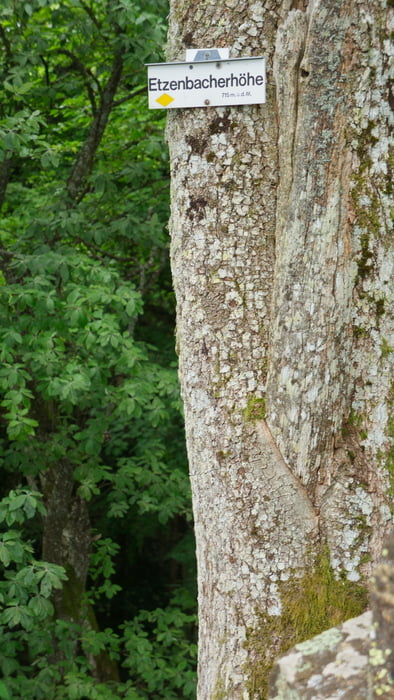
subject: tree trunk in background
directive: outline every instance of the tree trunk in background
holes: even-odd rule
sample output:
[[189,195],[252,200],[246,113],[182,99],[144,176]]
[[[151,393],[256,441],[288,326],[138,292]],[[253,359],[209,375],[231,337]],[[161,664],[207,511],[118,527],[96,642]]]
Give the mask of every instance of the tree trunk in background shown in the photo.
[[259,106],[178,110],[170,111],[167,130],[172,166],[172,263],[178,310],[177,332],[194,508],[199,580],[199,700],[264,698],[265,667],[286,642],[289,601],[292,581],[320,570],[316,562],[328,544],[332,569],[354,583],[366,576],[379,554],[381,542],[392,521],[390,472],[393,468],[392,368],[393,362],[393,247],[388,218],[389,184],[388,26],[390,10],[383,1],[324,0],[267,2],[196,0],[171,0],[168,60],[184,60],[184,49],[230,46],[230,57],[266,55],[267,61],[267,104]]
[[42,556],[44,561],[48,561],[64,567],[68,578],[59,591],[55,591],[53,600],[57,618],[82,623],[87,619],[87,604],[85,599],[87,579],[90,561],[92,538],[87,502],[75,494],[76,486],[73,474],[73,465],[66,460],[58,462],[42,476],[44,496],[47,513],[44,519],[43,542]]

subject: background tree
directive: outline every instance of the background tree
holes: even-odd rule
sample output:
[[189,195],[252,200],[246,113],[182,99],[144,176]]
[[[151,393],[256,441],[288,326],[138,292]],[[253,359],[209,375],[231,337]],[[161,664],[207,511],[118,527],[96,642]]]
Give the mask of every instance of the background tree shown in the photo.
[[144,60],[158,60],[163,42],[165,4],[124,0],[67,0],[61,3],[43,0],[18,3],[6,0],[0,8],[0,202],[2,206],[0,261],[0,456],[1,460],[0,555],[4,578],[0,585],[0,698],[161,698],[194,696],[193,593],[193,550],[189,492],[173,342],[173,307],[165,228],[168,215],[168,163],[162,143],[163,115],[149,115],[146,105]]
[[393,318],[393,248],[388,211],[391,182],[388,156],[391,115],[388,86],[390,2],[318,2],[187,2],[171,0],[168,60],[184,59],[185,47],[230,46],[231,56],[267,56],[267,105],[170,111],[168,128],[172,173],[172,267],[178,306],[177,332],[197,542],[199,597],[199,698],[264,698],[269,660],[283,648],[361,610],[366,601],[363,583],[379,553],[382,538],[392,522],[393,422],[392,414]]

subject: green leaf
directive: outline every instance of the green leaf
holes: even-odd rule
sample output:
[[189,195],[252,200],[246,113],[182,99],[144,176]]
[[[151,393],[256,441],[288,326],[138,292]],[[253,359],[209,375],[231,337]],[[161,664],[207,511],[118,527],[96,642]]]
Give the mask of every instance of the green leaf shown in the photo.
[[8,567],[11,561],[11,558],[9,550],[2,541],[1,543],[0,541],[0,560],[2,564],[6,567]]
[[27,629],[31,627],[32,623],[32,617],[31,613],[26,606],[15,603],[5,609],[2,614],[3,619],[5,624],[12,628],[20,625]]
[[52,603],[45,597],[37,595],[30,599],[28,606],[34,616],[42,620],[52,615],[54,610]]
[[[57,484],[70,494],[69,515],[77,514],[84,496],[94,521],[100,524],[102,546],[94,547],[86,594],[106,616],[122,609],[125,618],[134,617],[145,595],[144,571],[153,567],[160,573],[148,587],[154,601],[164,596],[162,571],[169,569],[164,560],[174,536],[169,521],[180,516],[180,530],[189,527],[190,495],[176,474],[187,474],[179,397],[174,381],[162,376],[175,360],[173,348],[174,303],[168,257],[168,157],[163,137],[165,115],[146,111],[146,96],[138,94],[145,81],[144,61],[161,60],[166,4],[163,0],[119,0],[109,3],[95,1],[5,0],[0,5],[0,17],[9,48],[0,57],[2,73],[0,104],[7,105],[0,117],[1,157],[6,166],[12,156],[12,166],[2,205],[1,237],[3,266],[0,275],[0,398],[3,427],[0,439],[1,485],[38,483],[50,505]],[[3,573],[0,595],[8,613],[0,626],[1,670],[12,678],[14,694],[24,698],[85,697],[98,700],[147,696],[165,700],[185,694],[173,679],[185,668],[175,646],[164,660],[155,632],[156,618],[138,620],[133,630],[136,638],[146,640],[150,653],[133,672],[126,684],[94,682],[80,642],[87,626],[49,618],[53,594],[64,584],[64,596],[71,595],[63,568],[34,560],[34,554],[42,549],[42,537],[52,536],[54,548],[65,547],[61,536],[68,528],[45,531],[52,518],[43,518],[42,497],[17,487],[0,502],[0,560]],[[124,69],[112,99],[113,107],[106,124],[101,111],[115,58],[121,55]],[[90,642],[92,648],[113,653],[116,645],[109,633]],[[62,672],[48,663],[54,643],[62,657]],[[130,588],[120,565],[123,557],[131,562],[129,572],[136,584]],[[83,165],[89,164],[73,195],[69,184]],[[71,558],[84,555],[76,550],[72,532],[68,542]],[[104,130],[99,138],[90,139],[97,119]],[[127,657],[129,640],[124,632],[121,660]],[[149,561],[141,567],[141,551]],[[120,597],[114,607],[111,602],[116,593]],[[122,514],[124,522],[112,520]]]
[[0,696],[1,700],[11,700],[11,695],[7,687],[4,682],[0,680]]
[[12,513],[12,511],[21,509],[24,506],[26,498],[25,494],[20,494],[22,495],[17,495],[13,497],[10,501],[9,505],[9,509]]

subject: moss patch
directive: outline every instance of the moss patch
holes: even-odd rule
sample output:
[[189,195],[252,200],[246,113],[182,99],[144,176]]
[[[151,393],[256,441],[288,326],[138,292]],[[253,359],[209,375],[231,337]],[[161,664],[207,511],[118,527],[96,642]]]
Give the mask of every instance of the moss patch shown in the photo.
[[223,680],[219,677],[216,682],[212,697],[212,700],[225,700],[226,696],[225,690],[225,686]]
[[248,400],[247,405],[243,412],[244,420],[247,422],[252,422],[258,420],[263,420],[266,415],[266,402],[264,398],[259,398],[253,397]]
[[305,575],[280,584],[280,591],[282,606],[282,614],[278,616],[261,615],[259,627],[248,632],[246,644],[249,654],[247,668],[249,680],[247,686],[251,697],[257,700],[265,700],[268,696],[268,682],[270,670],[276,657],[284,653],[295,645],[362,613],[367,608],[368,596],[365,586],[340,578],[335,578],[330,562],[328,549],[324,548],[316,559],[315,564]]
[[381,347],[381,354],[382,358],[387,358],[393,351],[394,353],[394,348],[389,345],[388,341],[384,338],[382,338]]

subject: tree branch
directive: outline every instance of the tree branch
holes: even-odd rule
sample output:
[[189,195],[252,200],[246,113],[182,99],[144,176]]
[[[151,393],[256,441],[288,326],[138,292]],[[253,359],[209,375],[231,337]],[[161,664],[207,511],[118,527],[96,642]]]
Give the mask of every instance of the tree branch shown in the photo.
[[102,29],[102,25],[97,18],[93,11],[91,7],[90,7],[82,0],[80,0],[80,4],[94,24],[100,30]]
[[117,54],[114,59],[111,74],[107,83],[102,92],[98,109],[94,117],[85,141],[81,148],[71,171],[67,184],[67,192],[71,200],[77,202],[81,200],[86,190],[86,180],[92,169],[95,154],[100,143],[111,112],[114,105],[114,97],[121,78],[123,67],[123,61],[121,55]]
[[146,86],[144,86],[144,87],[136,89],[135,91],[131,92],[127,95],[125,97],[121,98],[118,100],[114,101],[114,107],[118,106],[141,94],[144,94],[146,91]]
[[7,64],[11,63],[12,59],[12,49],[11,44],[7,36],[4,28],[2,24],[0,24],[0,36],[4,45],[7,60]]
[[91,79],[95,84],[100,95],[102,93],[102,89],[100,83],[91,71],[77,56],[67,49],[60,49],[58,53],[68,56],[72,62],[70,68],[78,71],[83,76],[92,110],[93,115],[95,115],[97,111],[96,97],[95,93],[90,84]]
[[12,158],[5,158],[0,164],[0,211],[4,202],[6,191],[8,185],[10,174],[11,167],[12,163]]
[[44,66],[45,73],[45,77],[46,85],[50,87],[51,83],[49,71],[49,65],[45,58],[41,55],[40,54],[40,59]]

